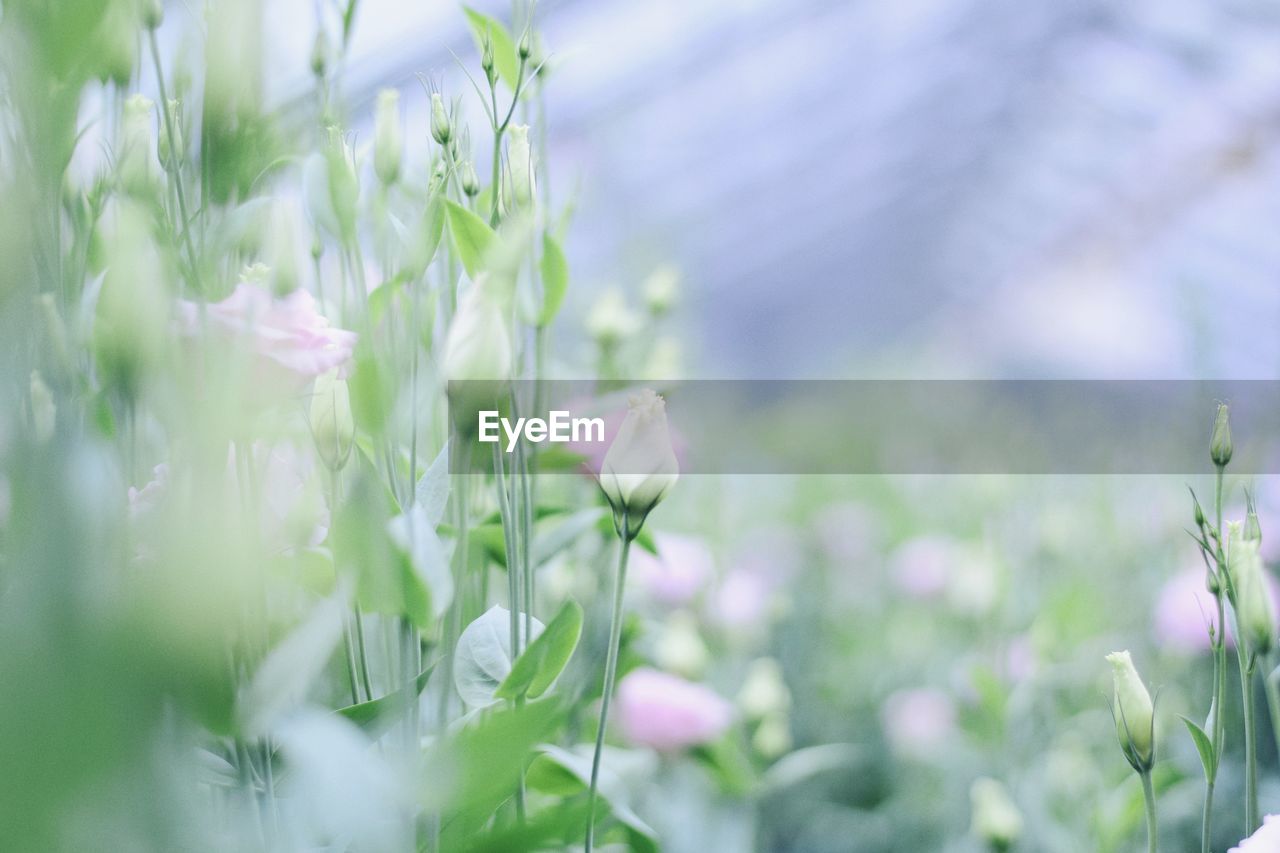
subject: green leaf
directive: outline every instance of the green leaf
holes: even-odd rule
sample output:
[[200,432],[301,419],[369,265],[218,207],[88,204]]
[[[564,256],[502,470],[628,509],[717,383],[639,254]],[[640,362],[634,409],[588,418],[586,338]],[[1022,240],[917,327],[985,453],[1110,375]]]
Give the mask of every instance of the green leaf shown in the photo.
[[[511,650],[511,613],[505,608],[495,605],[468,625],[458,640],[454,661],[455,687],[468,707],[476,708],[486,707],[500,700],[496,692],[512,671]],[[544,630],[543,624],[535,618],[532,622],[532,633],[535,640]],[[521,613],[519,618],[517,632],[523,635],[525,622]]]
[[[540,746],[541,753],[529,766],[526,781],[530,789],[561,797],[575,796],[588,788],[591,772],[591,758],[550,744]],[[657,853],[658,847],[655,833],[627,804],[625,787],[621,778],[610,769],[609,755],[626,755],[624,751],[606,748],[604,761],[601,767],[598,790],[601,799],[608,805],[613,817],[622,824],[630,849],[639,853]],[[602,816],[597,812],[596,819],[599,828]]]
[[471,279],[475,280],[482,268],[485,256],[495,238],[494,232],[480,217],[453,201],[445,200],[446,219],[448,223],[450,234],[464,268]]
[[1201,760],[1206,780],[1213,777],[1216,761],[1213,745],[1211,740],[1201,727],[1191,720],[1184,716],[1180,716],[1192,737]]
[[[657,556],[657,546],[651,529],[647,526],[642,528],[635,538],[634,543],[649,553]],[[608,513],[604,513],[596,523],[597,529],[602,533],[611,537],[616,535],[613,524],[613,517]]]
[[491,17],[465,6],[462,8],[470,23],[478,52],[483,53],[483,46],[487,35],[492,44],[495,68],[503,82],[514,91],[519,73],[519,60],[517,50],[511,35],[502,23]]
[[582,607],[570,598],[561,608],[545,629],[522,653],[494,695],[497,699],[537,698],[549,689],[563,670],[575,650],[580,638],[583,621]]
[[429,812],[442,812],[445,828],[440,849],[461,849],[470,838],[515,791],[520,773],[536,746],[554,735],[564,718],[563,708],[553,696],[518,707],[502,707],[479,712],[460,729],[430,748],[422,765],[429,770],[423,786],[423,804]]
[[280,715],[303,702],[312,682],[321,674],[342,634],[343,616],[346,605],[342,596],[333,596],[318,603],[304,621],[270,651],[253,675],[239,702],[237,714],[243,731],[252,737],[262,734]]
[[422,506],[428,522],[434,526],[439,525],[444,516],[451,488],[451,478],[449,474],[449,445],[447,441],[415,487],[415,502]]
[[[390,520],[388,530],[390,537],[407,559],[414,575],[429,592],[432,612],[436,617],[441,616],[452,600],[454,592],[452,573],[443,547],[427,509],[423,504],[415,503],[408,511]],[[419,627],[426,627],[419,621]]]
[[[405,707],[404,696],[402,692],[396,692],[380,698],[340,708],[335,713],[343,716],[362,729],[374,736],[382,730],[382,723],[388,722]],[[434,661],[415,680],[416,693],[420,693],[424,689],[438,661]]]
[[569,270],[566,257],[558,243],[549,232],[543,235],[543,251],[540,263],[540,269],[543,287],[543,304],[536,325],[543,327],[549,325],[561,308],[567,290]]

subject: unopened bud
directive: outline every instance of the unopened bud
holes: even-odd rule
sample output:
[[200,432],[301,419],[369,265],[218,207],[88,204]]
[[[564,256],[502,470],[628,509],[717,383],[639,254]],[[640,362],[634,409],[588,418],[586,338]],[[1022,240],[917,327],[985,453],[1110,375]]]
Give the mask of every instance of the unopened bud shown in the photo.
[[335,370],[317,377],[310,407],[310,423],[317,450],[324,464],[332,471],[339,471],[345,466],[352,448],[355,430],[347,382],[339,377]]
[[641,318],[627,305],[625,297],[618,288],[610,288],[600,295],[590,309],[586,318],[587,331],[603,348],[612,348],[638,332],[641,325]]
[[329,142],[325,151],[325,159],[329,201],[344,244],[351,245],[356,238],[356,210],[359,192],[357,179],[351,150],[336,127],[330,127],[329,132]]
[[771,713],[784,712],[791,708],[791,694],[784,681],[781,667],[776,659],[767,657],[754,660],[750,665],[743,685],[738,694],[737,701],[747,719],[760,719]]
[[329,47],[328,40],[323,30],[319,30],[316,35],[310,57],[310,67],[313,74],[316,78],[325,78],[329,59]]
[[140,21],[137,8],[133,3],[116,0],[106,5],[98,24],[96,44],[90,53],[97,69],[97,75],[102,82],[113,82],[120,87],[126,87],[132,77],[137,60],[137,28]]
[[510,175],[511,195],[515,207],[525,208],[531,203],[534,193],[534,171],[533,156],[529,141],[527,125],[513,125],[509,130],[510,138],[508,152]]
[[400,172],[403,143],[399,107],[399,91],[392,89],[385,89],[378,93],[375,122],[374,167],[379,179],[385,186],[389,186],[395,182]]
[[1244,539],[1257,542],[1261,542],[1262,538],[1262,533],[1259,520],[1256,511],[1255,501],[1251,493],[1246,491],[1247,510],[1243,533]]
[[496,80],[496,75],[494,51],[492,41],[488,33],[486,33],[482,45],[481,66],[490,85],[493,85]]
[[442,146],[447,145],[452,135],[452,125],[450,117],[445,107],[442,96],[438,93],[431,93],[431,107],[430,130],[433,139]]
[[181,120],[182,114],[180,101],[170,99],[167,106],[167,116],[162,116],[159,128],[160,132],[157,144],[157,151],[160,163],[165,170],[171,173],[179,167],[183,159],[185,151],[185,143]]
[[680,273],[676,268],[670,265],[664,264],[653,271],[646,280],[643,287],[643,294],[646,306],[653,315],[663,315],[671,309],[677,300],[680,287]]
[[995,779],[979,778],[973,783],[970,793],[972,812],[971,828],[974,835],[994,851],[1008,851],[1019,839],[1023,830],[1023,818],[1004,785]]
[[1117,736],[1123,753],[1136,772],[1143,773],[1149,771],[1154,762],[1154,708],[1150,695],[1134,667],[1130,654],[1127,650],[1110,653],[1105,659],[1113,666],[1114,700],[1113,713],[1115,717]]
[[480,185],[478,176],[473,163],[467,159],[460,168],[460,181],[463,192],[469,197],[475,197],[480,191]]
[[153,158],[154,146],[152,128],[154,102],[142,95],[136,94],[126,99],[122,131],[122,144],[117,163],[118,174],[121,187],[130,195],[142,199],[151,197],[157,189],[158,177]]
[[628,412],[603,460],[599,476],[600,485],[613,510],[615,529],[620,536],[629,541],[639,534],[648,515],[677,482],[679,465],[672,446],[663,398],[651,390],[643,389],[630,397]]
[[761,720],[752,737],[752,746],[759,755],[768,760],[777,758],[789,751],[793,744],[789,724],[788,715],[784,713],[773,713],[766,716]]
[[142,6],[142,19],[145,26],[149,29],[155,30],[163,23],[164,11],[162,0],[141,0]]
[[1229,419],[1229,412],[1227,404],[1219,404],[1211,437],[1210,452],[1211,459],[1217,467],[1222,468],[1229,464],[1233,453],[1233,447]]
[[1191,491],[1191,495],[1193,502],[1193,515],[1194,521],[1197,527],[1202,529],[1206,524],[1206,518],[1202,507],[1193,491]]
[[671,614],[657,644],[656,655],[659,665],[665,669],[690,678],[697,678],[703,673],[710,657],[707,648],[698,631],[697,620],[686,611],[679,610]]
[[517,47],[519,59],[527,61],[532,54],[532,36],[531,29],[526,27],[518,43]]
[[1237,621],[1250,652],[1266,656],[1275,645],[1277,629],[1275,607],[1267,581],[1266,570],[1259,552],[1260,539],[1248,539],[1247,527],[1233,522],[1229,528],[1230,532],[1227,559],[1235,594]]

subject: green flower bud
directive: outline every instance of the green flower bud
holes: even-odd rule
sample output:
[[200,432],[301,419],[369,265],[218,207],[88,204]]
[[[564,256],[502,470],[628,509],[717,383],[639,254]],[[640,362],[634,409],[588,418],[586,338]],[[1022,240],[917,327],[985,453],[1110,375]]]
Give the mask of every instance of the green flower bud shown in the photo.
[[270,212],[266,245],[266,262],[270,270],[269,280],[272,291],[279,296],[291,293],[301,287],[301,276],[298,249],[298,238],[299,228],[295,211],[292,207],[281,202],[275,202]]
[[644,389],[630,397],[628,412],[604,458],[599,476],[600,485],[613,510],[615,528],[619,535],[629,541],[638,535],[649,513],[665,496],[678,480],[678,463],[671,442],[663,398],[651,390]]
[[1206,524],[1206,518],[1203,509],[1196,496],[1194,491],[1190,491],[1193,502],[1193,517],[1197,528],[1203,528]]
[[441,94],[432,92],[431,101],[430,131],[433,139],[442,146],[447,145],[452,135],[452,122],[449,113],[446,109]]
[[135,198],[142,199],[153,197],[158,190],[159,177],[153,157],[154,148],[152,127],[154,103],[143,95],[135,94],[127,99],[124,108],[121,148],[117,160],[117,172],[120,184],[124,191]]
[[1113,713],[1115,717],[1117,734],[1123,753],[1133,768],[1140,773],[1148,771],[1154,763],[1154,707],[1151,699],[1133,664],[1130,654],[1127,650],[1110,653],[1105,659],[1112,665],[1114,686],[1114,700]]
[[618,288],[610,288],[600,295],[588,312],[586,319],[587,332],[604,348],[612,348],[626,340],[638,332],[641,326],[641,318],[627,305],[625,297]]
[[787,713],[773,713],[766,716],[761,720],[752,737],[752,746],[759,755],[768,760],[777,758],[789,751],[793,745]]
[[755,659],[750,665],[746,677],[737,697],[738,704],[747,719],[760,719],[770,714],[789,711],[791,704],[791,694],[784,681],[781,667],[776,659],[769,657]]
[[461,187],[464,193],[469,197],[473,198],[479,193],[481,188],[476,170],[472,161],[468,160],[463,162],[459,170]]
[[329,139],[324,154],[324,172],[329,210],[337,227],[336,236],[347,246],[353,245],[356,238],[356,210],[359,193],[358,180],[355,170],[352,151],[337,127],[329,127]]
[[399,106],[400,95],[398,91],[393,89],[384,89],[378,93],[375,120],[374,164],[376,173],[383,184],[389,186],[396,181],[400,173],[403,144]]
[[126,87],[131,79],[137,62],[138,43],[137,32],[141,20],[135,0],[110,0],[102,14],[96,33],[95,44],[91,50],[92,58],[96,65],[98,78],[103,82],[113,82],[121,88]]
[[337,371],[331,371],[316,378],[310,409],[310,425],[318,452],[324,464],[333,472],[340,471],[348,461],[353,444],[355,430],[347,382],[337,376]]
[[[182,113],[179,101],[171,99],[168,103],[168,121],[162,119],[159,126],[159,134],[157,142],[157,150],[158,158],[162,166],[166,171],[171,173],[179,167],[185,155],[185,142],[182,123]],[[172,141],[168,136],[171,128],[173,135]]]
[[1250,651],[1262,655],[1268,654],[1275,645],[1277,629],[1275,608],[1267,581],[1265,567],[1259,552],[1260,539],[1249,539],[1245,527],[1236,522],[1229,525],[1228,558],[1229,573],[1234,586],[1237,623]]
[[697,620],[687,611],[679,610],[672,613],[657,642],[656,653],[657,662],[664,669],[692,679],[700,677],[704,671],[709,659],[708,650],[698,631]]
[[164,17],[164,9],[162,0],[141,0],[142,8],[142,19],[145,26],[149,29],[154,30],[162,25]]
[[319,30],[316,35],[310,56],[310,67],[314,76],[319,79],[323,79],[326,75],[329,59],[330,50],[328,40],[323,30]]
[[1210,450],[1210,456],[1215,466],[1222,468],[1229,464],[1233,453],[1233,448],[1229,420],[1229,412],[1227,404],[1219,404],[1211,437]]
[[526,27],[519,40],[517,48],[519,59],[527,61],[532,54],[532,33],[530,28]]
[[42,378],[39,371],[32,371],[30,378],[30,408],[33,430],[38,443],[45,443],[53,436],[56,420],[56,408],[51,391]]
[[509,128],[508,159],[509,165],[512,208],[527,208],[533,199],[535,181],[533,157],[529,141],[527,125],[514,125]]
[[1246,518],[1243,531],[1243,535],[1246,540],[1261,542],[1262,538],[1262,534],[1254,500],[1252,494],[1246,491],[1247,511]]
[[646,306],[652,314],[659,316],[667,313],[673,306],[677,300],[680,287],[680,273],[674,266],[664,264],[653,271],[646,280],[643,286],[643,294]]
[[492,40],[487,32],[483,40],[481,58],[481,66],[487,80],[491,86],[496,82],[497,77],[495,63],[494,51]]
[[972,809],[972,833],[994,851],[1007,851],[1019,840],[1023,830],[1023,818],[1004,785],[995,779],[979,778],[973,782],[970,793]]

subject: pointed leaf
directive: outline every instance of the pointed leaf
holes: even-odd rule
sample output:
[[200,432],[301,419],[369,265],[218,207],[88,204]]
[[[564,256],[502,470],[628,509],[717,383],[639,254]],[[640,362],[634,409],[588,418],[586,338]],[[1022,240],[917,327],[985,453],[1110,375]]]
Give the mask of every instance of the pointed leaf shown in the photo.
[[[388,722],[405,706],[403,693],[396,692],[380,698],[340,708],[335,713],[343,716],[373,736],[379,733],[382,727],[379,723]],[[424,689],[438,661],[434,661],[415,680],[416,692],[420,693]]]
[[495,237],[493,230],[480,217],[455,202],[446,199],[445,203],[446,216],[451,236],[463,266],[471,279],[475,280],[482,269],[485,257]]
[[[494,695],[511,671],[511,613],[505,608],[496,605],[467,626],[458,640],[454,664],[455,685],[464,702],[471,708],[482,708],[500,700]],[[544,626],[536,619],[532,621],[534,639],[542,633]],[[524,621],[522,617],[518,621],[518,632],[523,633]]]
[[495,19],[464,5],[463,9],[470,23],[478,52],[482,53],[486,36],[492,43],[494,59],[494,66],[503,82],[514,91],[519,73],[519,59],[514,41],[505,26]]
[[568,600],[539,636],[523,651],[508,675],[494,694],[497,699],[514,699],[524,696],[536,699],[549,689],[567,664],[577,646],[581,633],[583,621],[583,610],[574,600]]
[[540,262],[540,270],[543,288],[543,303],[536,325],[545,327],[550,324],[560,310],[567,291],[569,271],[566,257],[558,243],[548,232],[543,235],[543,250]]
[[1192,737],[1200,757],[1206,780],[1212,778],[1216,761],[1212,741],[1200,726],[1185,716],[1180,716]]
[[426,519],[433,527],[440,524],[444,516],[451,487],[448,459],[449,445],[447,441],[423,476],[418,481],[415,491],[415,502],[422,507]]
[[415,504],[409,511],[390,520],[388,530],[392,539],[408,559],[413,573],[429,593],[432,613],[437,617],[443,613],[453,599],[453,579],[444,548],[428,515],[426,508],[421,504]]

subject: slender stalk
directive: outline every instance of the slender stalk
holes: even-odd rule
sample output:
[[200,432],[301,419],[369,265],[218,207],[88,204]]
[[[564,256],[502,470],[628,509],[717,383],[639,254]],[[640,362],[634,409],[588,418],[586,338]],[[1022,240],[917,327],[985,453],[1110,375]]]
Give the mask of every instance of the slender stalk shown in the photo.
[[592,853],[594,837],[594,822],[599,773],[611,696],[614,686],[621,634],[623,597],[631,539],[625,535],[626,526],[624,522],[619,558],[615,578],[614,595],[611,614],[605,674],[601,704],[601,710],[593,757],[589,788],[588,811],[584,853]]
[[[1257,747],[1256,718],[1254,696],[1254,678],[1255,656],[1251,653],[1241,652],[1241,678],[1244,721],[1245,755],[1245,836],[1251,835],[1259,826],[1257,780]],[[1237,644],[1238,649],[1242,644],[1238,637]]]
[[1266,660],[1263,682],[1269,709],[1269,713],[1273,735],[1276,745],[1277,753],[1280,754],[1280,672],[1277,668],[1280,656],[1274,649]]
[[360,674],[365,695],[371,701],[374,695],[371,684],[362,614],[358,600],[353,606],[354,620],[354,631],[358,654]]
[[176,193],[181,220],[178,230],[188,251],[192,280],[199,290],[198,258],[190,232],[190,220],[181,175],[176,139],[159,52],[158,41],[154,29],[148,29],[149,47],[153,62],[161,101],[160,109],[166,134],[170,157],[171,169],[166,170],[169,174]]
[[1149,770],[1140,773],[1143,789],[1145,804],[1149,853],[1157,853],[1158,841],[1156,806],[1155,798],[1151,780],[1151,774]]

